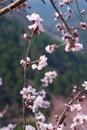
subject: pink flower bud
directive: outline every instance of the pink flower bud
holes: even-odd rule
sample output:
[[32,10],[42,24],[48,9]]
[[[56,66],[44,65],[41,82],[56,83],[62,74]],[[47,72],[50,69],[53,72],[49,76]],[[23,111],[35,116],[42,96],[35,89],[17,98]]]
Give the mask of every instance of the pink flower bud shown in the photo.
[[30,36],[28,34],[24,34],[23,37],[26,39],[30,39]]

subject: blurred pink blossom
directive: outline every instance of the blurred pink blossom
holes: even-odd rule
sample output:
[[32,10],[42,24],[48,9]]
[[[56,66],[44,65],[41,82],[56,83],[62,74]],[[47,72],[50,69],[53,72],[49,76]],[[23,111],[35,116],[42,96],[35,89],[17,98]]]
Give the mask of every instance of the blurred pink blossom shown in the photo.
[[47,45],[45,48],[46,52],[50,53],[50,54],[54,52],[58,47],[56,44],[51,44],[53,45]]
[[36,130],[33,126],[29,125],[26,125],[25,128],[25,130]]
[[84,83],[82,85],[86,91],[87,89],[87,81],[84,81]]

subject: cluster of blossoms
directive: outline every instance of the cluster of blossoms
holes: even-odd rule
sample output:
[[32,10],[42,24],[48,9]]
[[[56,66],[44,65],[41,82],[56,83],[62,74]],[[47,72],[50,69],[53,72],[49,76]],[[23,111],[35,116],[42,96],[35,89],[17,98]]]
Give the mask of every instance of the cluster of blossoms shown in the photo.
[[[87,115],[82,113],[81,109],[82,111],[82,107],[80,103],[84,101],[85,97],[85,95],[78,97],[77,101],[79,102],[77,104],[67,105],[66,103],[67,110],[71,112],[77,111],[77,113],[73,118],[73,122],[70,126],[71,129],[74,130],[81,128],[83,130],[84,129],[85,130],[87,126],[86,127],[87,121]],[[79,89],[76,85],[73,90],[73,93],[77,93],[75,94],[80,93],[80,87]],[[84,87],[84,91],[87,90],[87,81],[83,81],[85,82],[81,85]]]
[[40,23],[44,20],[41,18],[40,17],[38,14],[34,13],[30,15],[28,15],[26,16],[28,20],[32,22],[33,24],[27,27],[35,33],[33,34],[37,34],[37,35],[41,33],[39,32],[44,32],[43,25]]
[[[63,123],[62,123],[59,125],[55,125],[52,123],[45,123],[46,119],[42,112],[39,111],[39,108],[48,108],[49,104],[49,102],[47,101],[42,100],[46,97],[46,92],[43,90],[40,91],[40,92],[36,94],[36,98],[34,99],[32,109],[35,115],[35,119],[39,129],[42,130],[62,130],[64,129],[66,125]],[[70,105],[66,104],[65,107],[66,105],[67,111],[68,111],[72,113],[76,111],[77,113],[73,118],[73,122],[71,124],[68,129],[71,128],[69,129],[75,130],[82,127],[82,130],[84,129],[85,130],[86,128],[86,127],[82,125],[86,124],[87,120],[87,115],[83,114],[82,115],[81,109],[82,111],[82,107],[80,103],[74,104],[73,102],[72,104],[69,102]],[[30,125],[26,125],[25,130],[36,130],[36,128]],[[73,90],[73,93],[77,93],[81,91],[80,90],[79,88],[75,86]],[[77,99],[78,101],[83,102],[83,99],[86,99],[82,97],[84,96],[82,96]],[[84,81],[85,82],[81,85],[84,87],[84,90],[86,86],[87,88],[87,81]],[[58,116],[56,117],[57,121],[59,119]],[[20,93],[23,94],[23,93],[24,92]],[[27,97],[25,96],[24,96],[22,97]],[[46,105],[43,105],[44,104]]]
[[[73,119],[73,122],[70,126],[70,127],[72,130],[76,130],[78,127],[79,125],[81,129],[81,127],[87,120],[87,115],[82,114],[78,113],[77,114]],[[82,128],[83,130],[83,127]],[[84,127],[84,129],[85,129],[85,128]]]
[[46,93],[44,91],[43,89],[42,92],[39,93],[39,96],[38,94],[33,103],[32,111],[34,112],[34,113],[38,111],[39,108],[48,108],[50,106],[50,102],[46,100],[45,101],[46,95]]
[[55,79],[57,75],[56,71],[48,71],[50,72],[46,72],[43,79],[41,79],[42,85],[44,87],[46,87],[53,82],[53,79]]
[[50,101],[49,103],[46,99],[45,101],[46,96],[46,92],[43,90],[39,91],[41,92],[36,92],[36,89],[32,88],[33,87],[29,85],[27,88],[22,88],[24,89],[20,91],[20,95],[21,93],[24,99],[25,99],[25,103],[26,109],[30,110],[31,109],[33,113],[36,113],[37,112],[39,108],[48,108],[50,105]]
[[[62,8],[60,12],[59,8],[58,10],[57,7],[54,3],[54,5],[56,8],[55,16],[54,20],[59,20],[59,23],[57,24],[56,25],[57,30],[61,33],[62,36],[63,34],[62,40],[65,40],[66,44],[65,49],[66,52],[70,51],[68,52],[73,51],[81,51],[79,50],[83,49],[83,45],[79,43],[79,36],[77,32],[78,29],[85,30],[87,30],[87,21],[86,23],[81,15],[84,15],[86,11],[87,10],[83,9],[81,11],[78,9],[79,7],[78,1],[72,0],[63,0],[59,2],[59,7],[63,7],[66,3],[68,5],[66,9],[66,7],[65,5],[66,10],[67,11],[63,13]],[[80,25],[77,25],[81,27],[74,27],[73,25],[73,27],[69,25],[68,25],[67,21],[69,17],[70,18],[73,16],[70,14],[74,12],[73,7],[72,9],[70,5],[73,4],[74,2],[77,6],[77,8],[80,18],[81,16],[81,20]]]
[[63,39],[66,44],[65,49],[66,52],[75,51],[79,51],[83,49],[83,45],[80,43],[78,43],[79,39],[77,30],[76,30],[72,33],[71,34],[67,32],[65,33],[64,34],[64,30],[63,26],[64,27],[63,25],[59,23],[59,24],[56,25],[56,26],[59,32],[60,31],[61,31],[63,36],[62,39],[62,41]]
[[46,119],[44,115],[40,112],[39,112],[36,114],[35,115],[36,122],[37,122],[40,129],[41,130],[56,130],[54,129],[58,130],[62,130],[63,129],[63,125],[59,125],[59,126],[54,125],[51,123],[45,123]]
[[[35,64],[32,64],[32,69],[34,70],[35,69],[40,70],[46,66],[47,66],[47,57],[45,55],[41,55],[43,56],[39,56],[41,57],[33,63]],[[21,60],[20,63],[23,67],[26,67],[30,65],[30,63],[32,63],[29,57],[27,57],[26,60]]]
[[1,128],[0,129],[1,130],[11,130],[15,129],[16,125],[17,124],[7,124],[9,125]]
[[24,99],[26,99],[30,102],[35,98],[36,94],[36,89],[32,88],[32,86],[30,84],[26,89],[24,86],[23,90],[20,91],[20,94],[22,94]]
[[[40,128],[40,130],[56,130],[54,129],[59,130],[63,130],[63,125],[57,126],[59,127],[53,126],[54,125],[50,123],[48,124],[40,121],[38,124]],[[37,130],[35,128],[30,125],[27,125],[26,128],[26,130]]]
[[[62,39],[62,41],[63,39],[66,44],[65,49],[66,52],[75,51],[81,51],[79,50],[83,49],[83,45],[80,43],[79,42],[79,37],[77,29],[76,31],[75,29],[72,33],[69,29],[70,32],[67,32],[67,28],[66,28],[65,24],[58,23],[56,26],[57,29],[60,33],[61,31],[62,36],[63,34]],[[87,27],[86,23],[84,24],[85,23],[81,23],[82,28],[86,30]],[[56,20],[58,16],[57,17],[57,12],[56,15]]]
[[79,39],[78,34],[76,29],[74,33],[73,31],[73,34],[67,34],[69,33],[64,34],[64,36],[62,37],[63,41],[64,39],[66,43],[65,50],[66,52],[71,51],[81,51],[79,50],[83,49],[83,45],[79,43],[78,44]]

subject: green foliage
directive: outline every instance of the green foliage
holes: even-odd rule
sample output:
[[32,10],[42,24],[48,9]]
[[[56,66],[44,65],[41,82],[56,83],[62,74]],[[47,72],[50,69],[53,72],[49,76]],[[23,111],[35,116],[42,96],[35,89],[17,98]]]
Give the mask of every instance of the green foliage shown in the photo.
[[20,69],[20,64],[19,64],[21,56],[23,53],[23,47],[20,43],[21,38],[20,36],[20,32],[22,33],[24,32],[24,28],[23,30],[22,26],[18,25],[18,23],[14,20],[8,19],[4,17],[0,17],[0,76],[2,76],[3,80],[3,86],[0,87],[0,90],[3,92],[1,93],[0,94],[2,94],[2,97],[0,99],[0,103],[3,103],[0,106],[1,107],[2,107],[6,104],[13,104],[11,103],[18,100],[18,101],[20,100],[19,95],[19,91],[22,86],[22,82],[23,78],[22,75],[23,73],[21,67]]

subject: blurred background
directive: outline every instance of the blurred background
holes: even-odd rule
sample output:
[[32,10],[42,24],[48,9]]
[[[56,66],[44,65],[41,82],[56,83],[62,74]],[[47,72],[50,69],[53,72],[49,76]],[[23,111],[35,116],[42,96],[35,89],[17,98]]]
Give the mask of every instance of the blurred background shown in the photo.
[[[54,113],[58,112],[58,110],[55,106],[56,103],[59,103],[58,107],[60,106],[59,110],[59,114],[62,106],[62,110],[64,108],[64,104],[68,99],[71,93],[72,89],[74,85],[81,86],[84,80],[87,80],[87,32],[79,31],[80,38],[80,42],[83,43],[84,47],[83,51],[77,52],[71,52],[67,53],[64,51],[64,47],[59,48],[58,50],[51,55],[45,52],[45,49],[46,45],[50,44],[54,44],[54,43],[58,45],[62,43],[61,38],[59,32],[57,32],[55,26],[57,22],[54,21],[54,10],[50,4],[49,1],[46,1],[46,4],[43,4],[42,1],[38,0],[36,0],[29,1],[29,6],[31,6],[31,9],[24,9],[23,8],[21,12],[11,12],[6,14],[2,16],[0,16],[0,111],[6,110],[5,116],[0,119],[0,127],[9,123],[14,123],[21,122],[22,120],[22,98],[20,94],[20,90],[22,89],[23,85],[23,69],[21,65],[20,64],[20,60],[24,58],[27,45],[27,43],[23,37],[23,34],[27,32],[30,33],[27,27],[27,26],[31,24],[26,18],[26,15],[34,12],[40,14],[41,18],[43,18],[43,24],[45,32],[33,38],[29,56],[32,60],[37,59],[40,55],[45,54],[48,58],[48,62],[49,66],[48,66],[41,71],[33,71],[30,67],[27,73],[27,79],[29,83],[30,84],[38,90],[41,85],[40,79],[41,79],[46,71],[52,70],[56,70],[58,74],[57,78],[54,80],[53,84],[48,87],[47,90],[47,97],[53,104],[50,109],[52,114],[51,116],[52,118],[54,114]],[[72,7],[76,12],[73,16],[73,18],[68,21],[70,25],[74,25],[72,24],[78,25],[79,21],[80,20],[76,17],[78,13],[76,9],[74,4]],[[81,10],[84,6],[84,8],[87,9],[87,3],[87,2],[80,0],[79,0],[79,5]],[[86,16],[85,14],[84,18],[87,22],[87,10],[86,11]],[[44,113],[47,113],[48,118],[50,113],[48,111],[44,111]],[[32,115],[30,111],[30,119],[32,124]],[[63,14],[65,12],[66,8],[63,10]],[[85,105],[84,107],[84,111],[87,112],[85,109]],[[47,119],[51,120],[51,118]]]

